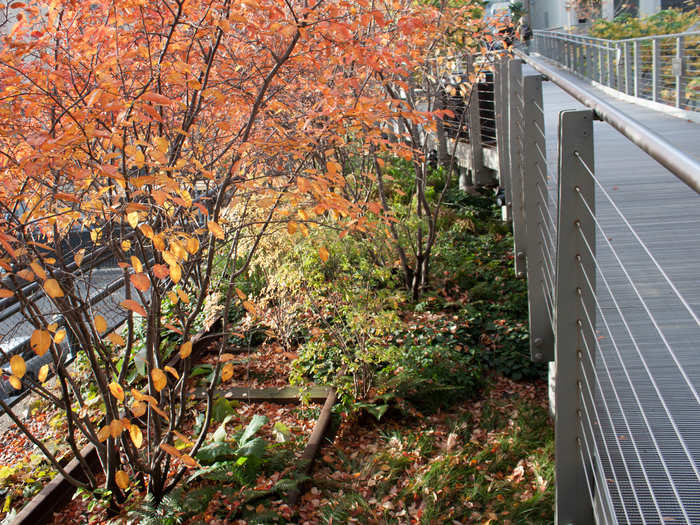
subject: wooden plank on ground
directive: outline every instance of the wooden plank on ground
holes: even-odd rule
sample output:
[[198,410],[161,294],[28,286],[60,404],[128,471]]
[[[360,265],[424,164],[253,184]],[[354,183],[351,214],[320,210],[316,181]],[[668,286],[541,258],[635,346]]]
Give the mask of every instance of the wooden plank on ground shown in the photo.
[[[312,402],[325,402],[330,390],[328,387],[320,386],[314,386],[304,389],[294,386],[288,386],[281,388],[267,388],[259,389],[244,387],[233,387],[219,391],[219,396],[232,400],[256,402],[295,403],[300,402],[300,395]],[[194,392],[196,397],[204,397],[206,389],[198,389]]]

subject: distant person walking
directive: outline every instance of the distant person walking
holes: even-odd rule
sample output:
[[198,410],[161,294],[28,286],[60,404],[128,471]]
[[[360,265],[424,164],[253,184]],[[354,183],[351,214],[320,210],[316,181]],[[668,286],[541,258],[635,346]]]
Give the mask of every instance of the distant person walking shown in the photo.
[[530,27],[523,16],[518,22],[517,29],[517,33],[519,36],[521,41],[524,45],[525,51],[529,54],[530,41],[533,35],[532,31]]

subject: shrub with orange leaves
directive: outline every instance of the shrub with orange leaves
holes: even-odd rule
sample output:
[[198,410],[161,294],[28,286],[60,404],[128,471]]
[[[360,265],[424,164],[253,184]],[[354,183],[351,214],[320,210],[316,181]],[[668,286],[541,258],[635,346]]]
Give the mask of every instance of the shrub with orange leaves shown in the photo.
[[[146,488],[159,501],[195,463],[193,459],[206,439],[214,395],[223,368],[220,362],[206,393],[206,422],[191,439],[186,455],[172,445],[190,417],[186,387],[192,365],[191,344],[196,319],[212,292],[216,253],[226,253],[229,264],[220,272],[224,283],[231,283],[244,272],[263,236],[279,228],[306,231],[321,219],[337,221],[339,229],[369,230],[368,213],[378,204],[354,198],[336,151],[351,143],[361,144],[367,155],[378,152],[407,154],[406,142],[387,140],[382,130],[397,117],[428,123],[436,115],[397,104],[384,89],[387,83],[401,86],[444,41],[450,25],[468,20],[472,2],[440,8],[407,0],[379,3],[357,0],[309,3],[296,0],[97,0],[90,2],[44,0],[12,4],[14,27],[4,26],[0,54],[0,263],[3,269],[2,297],[20,304],[26,320],[33,326],[32,347],[37,354],[49,352],[58,385],[56,393],[19,373],[25,364],[16,360],[12,376],[65,410],[68,426],[67,442],[77,455],[79,436],[96,446],[109,488],[118,502],[132,486]],[[98,422],[90,415],[65,363],[65,334],[87,357],[105,411]],[[97,315],[94,295],[99,265],[111,260],[120,270],[124,290],[110,315]],[[134,362],[137,326],[144,326],[145,371],[132,385],[126,380]],[[167,330],[177,333],[180,359],[175,367],[167,366],[161,343]],[[167,296],[175,304],[175,319],[163,320],[161,306]],[[95,489],[98,479],[89,472],[86,483],[69,477],[78,486]],[[225,312],[237,297],[231,285],[223,299]],[[63,470],[48,449],[43,449],[56,468]],[[115,324],[123,318],[126,327],[115,333]],[[224,315],[224,332],[231,329]]]

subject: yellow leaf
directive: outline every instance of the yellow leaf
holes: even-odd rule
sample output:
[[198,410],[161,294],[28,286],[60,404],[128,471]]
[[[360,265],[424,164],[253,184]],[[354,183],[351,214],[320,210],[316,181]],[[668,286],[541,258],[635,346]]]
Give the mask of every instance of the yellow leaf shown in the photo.
[[63,297],[64,293],[59,284],[55,279],[48,279],[44,284],[44,289],[48,295],[52,298],[56,298]]
[[254,304],[249,301],[245,300],[247,301],[243,301],[242,305],[250,314],[254,315],[258,312]]
[[130,281],[134,287],[141,291],[147,291],[150,287],[150,280],[145,273],[138,273],[130,275]]
[[117,470],[115,474],[115,481],[118,487],[123,490],[127,489],[130,485],[130,480],[128,475],[125,471],[121,470]]
[[193,442],[185,435],[175,429],[173,429],[173,433],[177,439],[179,439],[183,443],[177,448],[181,449],[185,447],[192,446],[194,445],[194,442]]
[[97,434],[98,439],[101,443],[105,441],[109,438],[110,434],[110,426],[108,425],[100,429]]
[[247,299],[247,297],[245,293],[241,290],[238,288],[236,288],[235,291],[241,301],[243,301]]
[[328,258],[329,258],[329,254],[328,250],[324,247],[322,246],[319,250],[319,256],[324,263],[327,262]]
[[309,215],[307,211],[302,209],[301,208],[298,212],[299,217],[303,220],[307,220],[309,219]]
[[177,450],[174,446],[167,444],[162,443],[164,444],[160,444],[160,448],[170,455],[174,457],[179,459],[182,455],[179,450]]
[[230,353],[223,353],[220,358],[220,362],[224,363],[230,361],[235,360],[235,355]]
[[159,393],[167,384],[167,377],[163,371],[155,367],[151,372],[151,377],[153,381],[154,387]]
[[115,398],[121,402],[123,402],[125,397],[124,391],[122,387],[118,384],[115,382],[111,382],[109,385],[109,389],[111,393]]
[[50,365],[46,364],[41,367],[40,368],[37,377],[39,382],[41,383],[45,382],[48,376],[49,370],[49,366]]
[[102,315],[97,314],[94,318],[94,326],[98,333],[102,334],[103,333],[107,330],[107,323],[105,319]]
[[214,221],[209,221],[207,226],[211,234],[216,238],[222,240],[226,237],[223,230],[219,224]]
[[[175,103],[175,101],[168,98],[160,94],[151,92],[147,92],[142,95],[141,98],[143,100],[149,101],[155,104],[160,105],[171,105]],[[161,139],[166,140],[162,137],[158,137],[157,139]]]
[[164,154],[168,151],[169,147],[169,143],[167,139],[167,138],[159,136],[154,139],[155,147],[156,145],[157,150]]
[[186,248],[189,253],[193,255],[199,250],[199,240],[193,237],[191,237],[187,239],[187,244]]
[[43,280],[45,280],[47,276],[47,275],[43,268],[36,262],[33,262],[29,264],[31,268],[36,275]]
[[131,264],[134,269],[135,273],[141,273],[143,270],[143,266],[139,258],[135,256],[131,256],[130,261],[131,259]]
[[115,420],[112,420],[109,426],[110,432],[111,437],[115,438],[119,437],[119,436],[124,429],[123,423],[118,419],[113,419]]
[[123,140],[121,135],[115,134],[111,136],[111,143],[118,148],[123,148]]
[[34,273],[27,269],[22,269],[24,270],[21,270],[16,273],[17,277],[23,280],[30,282],[35,280],[35,276]]
[[175,261],[183,259],[186,260],[188,259],[188,253],[183,245],[179,241],[175,240],[171,240],[170,245],[170,250],[175,257]]
[[147,407],[145,403],[141,401],[135,401],[132,405],[130,409],[134,416],[138,418],[144,415],[146,411]]
[[147,224],[143,224],[139,227],[144,236],[149,239],[153,239],[154,235],[154,232],[151,226]]
[[151,403],[151,408],[158,414],[166,420],[170,420],[166,412],[159,408],[156,403]]
[[42,356],[47,352],[51,344],[52,339],[50,333],[44,330],[35,330],[32,334],[30,341],[30,345],[32,349],[37,355]]
[[56,323],[51,323],[46,327],[49,332],[54,333],[56,330],[58,326],[58,324]]
[[169,267],[169,271],[171,280],[175,283],[179,282],[181,278],[181,269],[179,265],[177,264],[171,264]]
[[191,341],[187,341],[181,345],[179,353],[181,359],[185,359],[191,355],[192,351],[192,343]]
[[176,380],[179,379],[179,375],[178,373],[173,367],[169,366],[165,365],[167,366],[164,366],[164,370],[172,375]]
[[189,296],[182,289],[178,288],[177,290],[177,294],[182,302],[186,304],[189,304],[190,300]]
[[14,292],[10,290],[6,289],[0,289],[0,298],[5,298],[12,297],[14,296]]
[[22,384],[20,379],[15,376],[10,376],[9,381],[11,385],[14,389],[19,390],[22,388]]
[[144,317],[147,317],[147,314],[144,308],[140,304],[133,300],[124,300],[119,305],[128,310],[130,310]]
[[188,454],[183,454],[180,459],[186,465],[193,468],[198,467],[200,466],[198,462]]
[[223,382],[230,380],[234,373],[234,368],[232,364],[231,363],[227,363],[222,367],[221,374],[221,378]]
[[168,297],[173,305],[176,305],[179,301],[179,299],[178,294],[171,290],[170,289],[167,293]]
[[159,251],[161,251],[165,249],[165,244],[163,239],[161,235],[155,235],[153,239],[152,240],[154,247],[155,248]]
[[143,443],[143,435],[141,430],[136,424],[132,424],[129,430],[130,436],[132,441],[134,445],[137,449],[141,447]]
[[131,391],[132,396],[138,401],[142,401],[144,400],[146,396],[140,391],[136,389],[132,388]]
[[66,329],[62,329],[58,331],[55,334],[53,339],[55,344],[59,344],[65,339],[66,335]]
[[138,212],[136,211],[132,211],[128,213],[127,214],[127,221],[131,227],[135,229],[138,225],[139,219]]
[[166,264],[171,265],[177,264],[178,260],[178,258],[174,254],[169,251],[164,251],[162,254],[164,260]]
[[122,336],[121,336],[115,332],[110,332],[112,333],[108,334],[107,339],[115,346],[123,346],[125,343],[125,341]]
[[297,231],[297,223],[293,222],[294,221],[289,221],[287,224],[287,230],[290,235],[293,234]]
[[128,252],[131,248],[131,241],[129,240],[125,240],[121,242],[121,247],[123,251]]
[[23,358],[19,355],[15,355],[10,358],[10,365],[12,373],[16,376],[21,379],[25,375],[26,371],[26,364]]

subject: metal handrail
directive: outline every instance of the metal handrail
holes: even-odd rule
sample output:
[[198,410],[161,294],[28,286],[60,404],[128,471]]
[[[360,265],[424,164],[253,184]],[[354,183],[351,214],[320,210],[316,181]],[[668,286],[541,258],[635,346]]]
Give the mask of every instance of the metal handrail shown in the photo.
[[[550,361],[550,408],[555,416],[555,524],[570,524],[663,522],[672,519],[688,524],[700,522],[700,510],[695,496],[700,485],[700,465],[691,428],[700,411],[695,362],[685,339],[700,336],[700,317],[659,255],[666,249],[648,244],[655,230],[646,230],[649,214],[634,207],[626,209],[611,195],[618,180],[606,153],[601,174],[596,173],[595,135],[606,127],[593,126],[593,120],[603,120],[618,132],[605,137],[626,142],[622,136],[647,153],[639,164],[652,175],[641,195],[649,199],[659,186],[666,189],[668,182],[659,169],[659,163],[696,191],[690,194],[683,186],[671,184],[668,192],[686,206],[695,206],[700,187],[700,164],[645,126],[598,97],[587,83],[541,57],[531,57],[516,50],[516,56],[496,63],[497,113],[499,129],[499,182],[507,190],[503,217],[512,220],[514,236],[514,263],[516,275],[527,276],[531,360]],[[553,116],[553,106],[545,107],[542,83],[546,78],[585,106],[558,112],[557,134],[543,133],[545,118]],[[565,43],[564,53],[552,53],[570,65],[587,58]],[[661,207],[658,224],[674,224],[675,201],[672,207]],[[551,141],[557,145],[556,168],[546,145]],[[634,173],[623,174],[621,181],[634,186]],[[675,249],[682,245],[672,241],[666,248]]]
[[574,78],[568,78],[560,71],[548,65],[542,60],[526,54],[519,50],[514,50],[517,56],[581,103],[594,111],[598,118],[608,123],[698,193],[700,193],[700,163],[683,152],[659,135],[595,95],[581,82]]
[[694,31],[678,33],[657,35],[649,35],[641,37],[635,37],[620,39],[607,39],[585,35],[577,35],[560,31],[533,30],[533,34],[552,35],[558,36],[574,37],[583,40],[591,40],[607,42],[614,44],[614,43],[631,42],[647,40],[657,40],[666,38],[670,38],[694,36],[700,36],[700,31]]
[[582,77],[634,97],[692,112],[700,112],[700,98],[692,83],[696,83],[699,79],[697,67],[700,55],[697,43],[700,39],[700,31],[638,37],[615,40],[579,35],[558,31],[535,31],[533,45],[537,53],[555,61],[567,69]]

